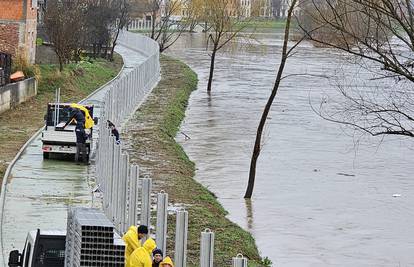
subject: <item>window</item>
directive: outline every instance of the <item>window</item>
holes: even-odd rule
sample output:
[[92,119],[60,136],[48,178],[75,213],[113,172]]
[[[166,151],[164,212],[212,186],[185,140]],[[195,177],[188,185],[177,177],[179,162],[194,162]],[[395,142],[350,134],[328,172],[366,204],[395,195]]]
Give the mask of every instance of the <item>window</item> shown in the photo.
[[37,4],[38,6],[37,0],[32,0],[32,8],[36,8],[37,10]]

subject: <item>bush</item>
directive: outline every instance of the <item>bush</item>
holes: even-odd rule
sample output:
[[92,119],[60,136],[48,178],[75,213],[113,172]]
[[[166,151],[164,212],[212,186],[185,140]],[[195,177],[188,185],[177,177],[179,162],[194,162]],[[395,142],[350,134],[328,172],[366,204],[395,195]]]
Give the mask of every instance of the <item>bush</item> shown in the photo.
[[34,77],[38,80],[40,80],[41,79],[40,70],[38,66],[29,64],[28,60],[27,59],[21,51],[19,51],[13,59],[12,57],[12,72],[21,71],[23,72],[26,78],[33,77]]
[[36,45],[39,46],[43,45],[43,39],[41,38],[36,38]]

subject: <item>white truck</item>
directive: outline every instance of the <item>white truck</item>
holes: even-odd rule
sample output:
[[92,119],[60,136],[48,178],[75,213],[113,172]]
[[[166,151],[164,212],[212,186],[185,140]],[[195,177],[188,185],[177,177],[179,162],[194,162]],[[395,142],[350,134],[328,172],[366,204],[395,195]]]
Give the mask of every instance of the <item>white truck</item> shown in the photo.
[[[69,108],[75,104],[68,103],[48,103],[47,112],[45,116],[45,126],[41,136],[43,156],[44,159],[49,159],[50,155],[55,154],[69,154],[76,155],[76,138],[75,129],[76,123],[72,122],[64,128],[62,128],[71,116]],[[84,130],[88,137],[86,141],[87,159],[89,161],[89,154],[91,150],[92,128]],[[89,111],[89,115],[93,118],[93,105],[83,105]],[[94,118],[95,123],[97,123],[97,118]]]
[[25,244],[21,253],[17,249],[9,252],[8,267],[46,267],[101,266],[124,267],[125,259],[125,243],[117,233],[111,221],[99,210],[91,208],[85,208],[77,207],[69,211],[66,231],[53,231],[35,230],[28,233]]
[[65,258],[65,246],[66,232],[60,231],[41,231],[39,230],[29,231],[24,248],[21,254],[18,250],[16,250],[10,252],[8,264],[9,267],[47,267],[45,266],[63,267]]

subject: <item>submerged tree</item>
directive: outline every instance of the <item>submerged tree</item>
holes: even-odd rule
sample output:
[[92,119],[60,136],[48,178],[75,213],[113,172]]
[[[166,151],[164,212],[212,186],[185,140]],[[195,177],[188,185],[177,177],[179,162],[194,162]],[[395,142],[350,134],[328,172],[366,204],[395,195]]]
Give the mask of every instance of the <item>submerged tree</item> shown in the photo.
[[353,56],[356,62],[373,73],[373,79],[383,79],[387,82],[391,81],[393,85],[369,91],[351,88],[339,83],[339,91],[343,97],[343,101],[339,102],[329,99],[323,99],[320,108],[317,112],[326,119],[349,126],[353,129],[375,136],[384,135],[397,135],[414,137],[414,101],[413,97],[414,69],[414,2],[407,0],[313,0],[307,2],[306,6],[302,8],[298,23],[306,38],[319,45],[336,49]]
[[244,198],[250,198],[252,197],[256,174],[256,169],[257,161],[259,157],[261,150],[262,135],[267,118],[280,86],[283,76],[284,69],[288,58],[300,42],[299,40],[296,44],[289,48],[288,43],[290,34],[290,30],[292,19],[294,9],[297,3],[297,0],[292,0],[289,8],[287,16],[285,29],[282,50],[282,55],[279,67],[274,85],[266,104],[261,117],[257,130],[255,142],[250,165],[249,178],[248,182],[248,186],[245,193]]
[[207,46],[211,50],[210,59],[210,66],[208,83],[207,88],[207,92],[211,92],[214,73],[216,56],[218,51],[220,50],[232,41],[240,37],[240,33],[244,29],[246,24],[241,24],[239,18],[242,12],[242,8],[239,2],[231,0],[206,0],[203,7],[201,8],[202,12],[200,14],[199,20],[204,21],[207,26],[206,29],[208,35]]
[[[191,0],[151,0],[150,4],[150,8],[152,15],[152,22],[151,31],[149,35],[152,39],[158,42],[160,51],[163,52],[174,44],[181,36],[184,32],[188,31],[195,20],[194,9],[189,7],[193,6]],[[159,13],[160,20],[156,20],[158,12]]]

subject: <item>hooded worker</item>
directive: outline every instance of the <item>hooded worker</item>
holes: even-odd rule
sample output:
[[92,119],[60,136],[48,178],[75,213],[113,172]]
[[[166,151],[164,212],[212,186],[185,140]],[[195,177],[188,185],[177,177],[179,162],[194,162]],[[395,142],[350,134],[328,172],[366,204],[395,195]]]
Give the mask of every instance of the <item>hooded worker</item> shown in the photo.
[[126,246],[125,249],[125,261],[127,264],[130,255],[138,248],[142,246],[141,241],[148,233],[148,229],[146,225],[141,225],[138,227],[133,225],[129,228],[127,232],[122,238],[124,241]]
[[[82,156],[83,161],[86,165],[88,160],[87,156],[86,145],[87,136],[85,132],[85,111],[83,111],[80,107],[80,105],[74,104],[78,106],[72,106],[72,104],[69,108],[70,116],[63,127],[63,129],[68,125],[74,120],[76,120],[75,135],[76,133],[76,148],[75,161],[79,163],[79,158],[81,154]],[[82,106],[86,111],[88,114],[87,109]]]
[[162,267],[174,267],[174,265],[170,257],[167,256],[160,264],[159,266]]
[[142,247],[140,247],[133,252],[130,256],[127,262],[126,267],[152,267],[152,260],[151,255],[152,251],[156,248],[156,244],[154,240],[150,237],[149,239],[145,241]]

